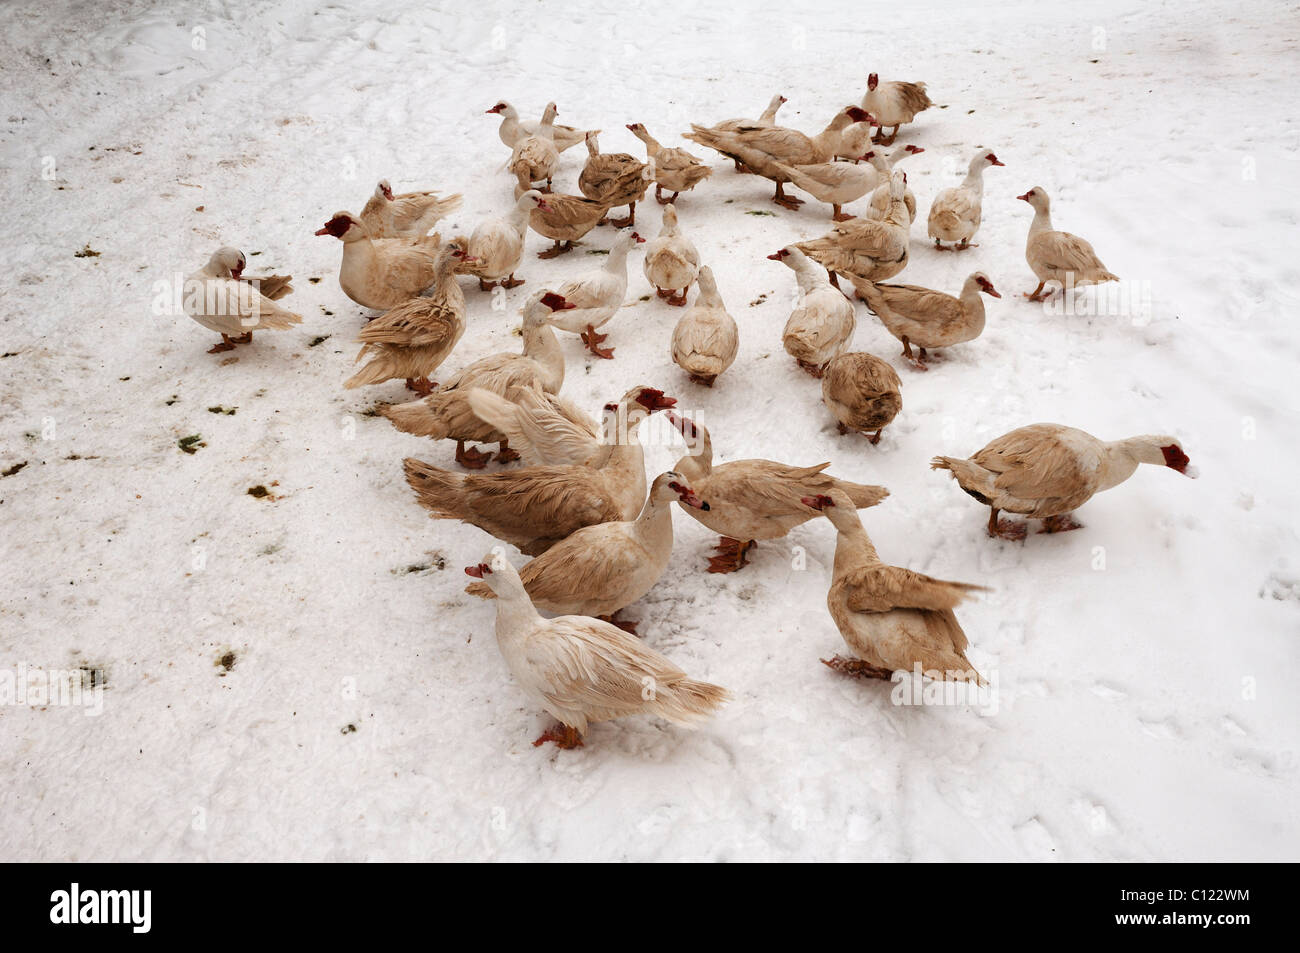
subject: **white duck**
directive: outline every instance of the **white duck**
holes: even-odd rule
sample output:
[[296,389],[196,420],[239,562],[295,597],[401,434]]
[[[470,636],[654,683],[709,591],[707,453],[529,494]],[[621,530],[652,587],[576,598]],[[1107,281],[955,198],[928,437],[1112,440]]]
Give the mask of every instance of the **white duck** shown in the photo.
[[611,248],[603,267],[580,278],[564,283],[557,291],[572,307],[552,317],[552,324],[559,329],[579,334],[583,342],[594,356],[612,360],[614,349],[599,347],[608,335],[598,333],[598,329],[611,319],[623,305],[627,289],[627,256],[634,244],[646,241],[633,231],[625,230],[619,234]]
[[549,192],[558,161],[558,152],[554,140],[554,120],[557,113],[556,104],[552,102],[547,105],[536,132],[522,137],[517,141],[508,165],[509,170],[522,182],[535,183],[545,181],[543,192]]
[[860,280],[882,280],[895,275],[905,268],[909,259],[909,237],[910,219],[905,201],[906,173],[896,171],[890,175],[890,213],[882,220],[863,218],[835,224],[827,235],[820,238],[796,243],[795,247],[825,268],[830,274],[830,283],[838,288],[837,275],[843,274],[856,283]]
[[[880,172],[880,180],[871,195],[864,216],[881,222],[887,218],[892,205],[891,184],[892,171],[900,160],[924,152],[923,148],[908,144],[891,151],[887,157],[880,161],[881,147],[874,147],[866,153],[866,158]],[[906,187],[906,176],[904,176],[905,187],[903,197],[910,223],[916,219],[916,199],[910,187]]]
[[565,364],[562,350],[550,324],[553,313],[571,307],[561,296],[541,290],[532,296],[523,309],[522,353],[502,352],[481,359],[462,369],[433,394],[420,400],[383,407],[380,411],[401,431],[435,439],[449,438],[457,441],[456,462],[468,469],[482,469],[493,456],[474,449],[466,450],[466,441],[500,443],[499,463],[518,459],[519,453],[508,447],[508,438],[477,417],[470,406],[468,396],[477,387],[505,396],[520,387],[536,385],[548,393],[558,393],[565,377]]
[[837,356],[828,363],[822,381],[822,401],[837,419],[839,433],[845,434],[851,431],[864,434],[870,433],[869,442],[874,445],[879,443],[883,428],[893,421],[902,408],[900,379],[890,364],[867,352],[849,352]]
[[968,459],[934,456],[930,468],[948,470],[966,493],[991,508],[988,530],[990,535],[1022,540],[1026,534],[1026,524],[997,519],[1000,509],[1043,520],[1042,532],[1059,532],[1082,528],[1069,514],[1099,492],[1115,487],[1133,475],[1140,463],[1164,466],[1193,478],[1197,475],[1177,438],[1169,436],[1144,435],[1117,441],[1102,441],[1081,430],[1058,424],[1033,424],[998,437]]
[[550,741],[565,749],[579,747],[590,723],[639,714],[658,716],[678,725],[693,726],[706,718],[729,698],[728,692],[719,686],[688,678],[680,668],[621,629],[601,620],[573,614],[546,620],[537,612],[515,568],[502,555],[490,554],[477,566],[465,568],[468,575],[484,580],[497,597],[496,634],[501,653],[514,678],[526,695],[560,722],[533,741],[535,747]]
[[344,242],[339,278],[340,287],[351,299],[364,307],[376,310],[389,310],[417,296],[435,281],[437,262],[442,240],[436,234],[415,240],[372,238],[365,226],[357,217],[347,212],[338,212],[320,229],[315,232],[316,236],[330,235]]
[[674,362],[689,374],[693,382],[712,387],[716,378],[733,363],[738,353],[739,337],[735,320],[727,311],[718,290],[713,273],[708,266],[702,266],[698,274],[699,293],[693,306],[682,315],[674,329],[671,341],[671,355]]
[[1005,166],[992,151],[980,150],[971,161],[967,175],[959,186],[941,191],[932,204],[928,218],[928,236],[934,240],[936,249],[944,250],[943,241],[955,243],[955,251],[968,248],[981,223],[983,187],[983,172],[989,166]]
[[1043,288],[1048,281],[1058,281],[1063,295],[1066,289],[1085,284],[1118,281],[1119,277],[1109,272],[1086,240],[1067,232],[1053,230],[1050,214],[1050,201],[1046,192],[1039,186],[1016,198],[1027,202],[1034,208],[1035,214],[1029,230],[1026,246],[1026,259],[1039,281],[1037,288],[1024,296],[1034,301],[1045,299]]
[[460,519],[531,555],[538,555],[586,525],[635,518],[646,498],[644,451],[636,433],[648,414],[672,407],[676,402],[655,388],[641,386],[631,389],[607,416],[607,430],[615,434],[602,453],[580,464],[532,466],[490,474],[460,475],[412,458],[404,460],[405,475],[420,504],[430,510],[434,519]]
[[[651,136],[642,123],[632,123],[625,127],[644,143],[648,158],[654,164],[655,194],[656,201],[661,205],[676,201],[681,192],[691,190],[700,182],[711,175],[712,169],[683,149],[663,146]],[[662,194],[664,188],[674,191],[670,198],[664,198]]]
[[983,586],[941,580],[881,561],[851,501],[837,490],[829,494],[805,498],[803,504],[827,517],[837,530],[833,575],[826,605],[854,658],[835,657],[822,662],[837,671],[855,676],[891,680],[895,671],[912,672],[919,663],[925,678],[984,683],[965,655],[968,641],[952,609]]
[[[879,125],[878,142],[884,146],[892,145],[901,125],[912,122],[916,115],[933,105],[926,91],[926,84],[895,81],[880,84],[878,74],[872,72],[868,78],[868,88],[860,104],[861,108],[875,115]],[[893,132],[886,138],[883,130],[888,126],[893,126]]]
[[[860,296],[889,332],[903,344],[903,356],[919,370],[926,370],[927,349],[944,347],[973,340],[982,333],[986,320],[985,307],[981,294],[1001,298],[989,279],[983,272],[974,272],[965,280],[959,296],[955,297],[920,286],[865,282],[855,283]],[[911,344],[920,346],[919,358],[913,354]]]
[[[636,623],[618,621],[618,611],[642,598],[665,572],[673,549],[672,502],[679,501],[685,506],[706,510],[710,505],[698,497],[681,474],[670,471],[655,478],[642,511],[634,520],[609,522],[582,527],[525,565],[519,576],[534,605],[547,612],[598,617],[636,635]],[[465,592],[483,598],[496,598],[490,587],[480,582],[467,585]]]
[[[757,119],[740,118],[725,120],[708,128],[720,132],[734,132],[745,127],[769,127],[775,124],[776,116],[783,104],[787,102],[787,98],[782,95],[778,94],[773,96],[768,105]],[[722,153],[733,160],[736,171],[748,174],[749,170],[745,168],[738,156]]]
[[648,243],[643,262],[643,271],[648,281],[656,287],[657,296],[674,306],[685,306],[687,293],[699,273],[700,257],[695,245],[680,232],[675,206],[670,203],[664,206],[661,231],[658,236]]
[[466,257],[461,243],[453,239],[440,250],[433,289],[429,295],[414,298],[366,324],[356,338],[362,345],[354,363],[370,356],[369,362],[344,383],[346,389],[404,378],[408,389],[427,396],[437,385],[429,379],[452,352],[465,330],[465,303],[463,294],[454,277],[455,267]]
[[468,393],[468,402],[474,414],[481,420],[506,436],[526,466],[586,464],[599,455],[604,447],[602,426],[569,399],[545,391],[538,383],[513,389],[505,395],[479,388],[472,388]]
[[470,236],[466,248],[469,259],[458,266],[457,273],[474,275],[478,277],[480,291],[490,291],[499,281],[504,288],[511,289],[524,283],[524,279],[516,279],[514,272],[522,263],[530,213],[535,209],[549,210],[549,206],[540,191],[531,189],[522,194],[509,214],[505,217],[490,219],[478,225]]
[[795,272],[800,296],[783,330],[783,346],[802,368],[814,377],[821,378],[827,362],[844,351],[852,338],[856,327],[855,306],[841,291],[831,285],[826,271],[811,260],[794,244],[766,257],[784,264]]
[[[499,136],[504,145],[513,150],[520,140],[538,132],[540,123],[530,120],[520,121],[518,111],[507,101],[501,100],[485,113],[501,115],[502,120],[499,129]],[[553,142],[558,152],[562,152],[584,141],[587,131],[560,124],[553,124]]]
[[707,511],[687,507],[686,513],[722,537],[709,561],[709,573],[731,573],[747,565],[745,555],[758,541],[780,538],[817,515],[800,502],[803,497],[839,490],[849,496],[857,508],[877,505],[890,494],[885,487],[848,482],[824,472],[830,463],[802,467],[761,459],[743,459],[714,464],[711,436],[706,428],[670,410],[666,416],[687,442],[687,450],[674,467],[709,504]]
[[776,187],[772,202],[794,211],[802,204],[802,200],[784,195],[783,184],[790,179],[776,165],[795,166],[824,163],[832,159],[844,129],[854,123],[871,121],[872,117],[862,109],[850,106],[839,111],[821,132],[811,137],[793,129],[779,126],[744,126],[732,131],[695,125],[684,137],[740,161],[751,171],[774,182]]
[[270,276],[262,279],[242,278],[247,259],[238,249],[227,246],[214,252],[205,266],[186,277],[183,309],[196,323],[222,335],[222,342],[209,349],[209,354],[231,350],[238,344],[251,343],[253,330],[266,329],[283,330],[302,322],[301,316],[278,306],[274,301],[292,292],[290,276]]
[[462,196],[458,193],[443,198],[433,191],[409,192],[395,195],[387,179],[381,179],[361,212],[360,218],[372,238],[402,238],[413,240],[424,236],[441,219],[461,206]]

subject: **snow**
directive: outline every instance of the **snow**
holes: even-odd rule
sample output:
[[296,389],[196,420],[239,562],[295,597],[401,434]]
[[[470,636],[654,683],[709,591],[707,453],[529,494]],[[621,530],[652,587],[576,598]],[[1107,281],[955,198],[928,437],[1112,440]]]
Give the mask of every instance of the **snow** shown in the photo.
[[[0,856],[7,860],[709,859],[1028,860],[1295,859],[1300,596],[1294,475],[1298,170],[1294,5],[1212,2],[1179,8],[1120,0],[1052,9],[1036,3],[700,7],[677,3],[479,4],[440,10],[380,4],[117,3],[111,13],[63,0],[3,7],[3,183],[10,223],[0,290],[0,470],[28,464],[0,481],[0,671],[103,669],[98,716],[72,705],[0,704]],[[493,607],[463,594],[463,574],[494,542],[474,527],[428,520],[401,478],[404,455],[452,466],[453,447],[403,435],[366,410],[405,396],[399,383],[345,393],[362,313],[337,287],[338,242],[311,234],[338,208],[358,210],[377,180],[466,194],[450,225],[467,232],[511,199],[492,103],[504,96],[532,117],[553,97],[563,122],[602,130],[602,148],[642,155],[629,121],[674,146],[689,123],[756,114],[777,90],[790,97],[780,120],[810,132],[861,95],[869,73],[926,81],[937,104],[898,138],[927,149],[905,165],[921,211],[904,280],[954,292],[969,271],[985,270],[1001,292],[983,335],[922,375],[905,367],[895,341],[860,307],[855,347],[891,359],[904,378],[903,410],[878,447],[838,434],[813,382],[780,349],[794,276],[766,254],[829,228],[829,209],[811,201],[795,214],[769,203],[770,185],[709,154],[715,176],[681,199],[678,212],[741,328],[740,357],[710,392],[689,383],[667,353],[677,312],[654,298],[632,253],[628,307],[607,326],[615,360],[590,360],[567,334],[567,394],[594,410],[638,381],[663,387],[711,431],[720,459],[764,456],[890,487],[893,496],[863,517],[884,559],[994,590],[960,611],[975,665],[997,683],[996,706],[892,706],[887,685],[842,679],[817,661],[845,648],[824,607],[835,537],[823,519],[759,548],[738,575],[701,573],[713,537],[680,513],[670,572],[630,614],[652,646],[736,698],[695,733],[643,718],[596,725],[580,752],[529,745],[546,721],[511,683],[492,637]],[[1180,437],[1202,478],[1149,467],[1079,511],[1085,530],[1013,544],[985,537],[986,511],[926,464],[934,453],[966,455],[1004,431],[1035,421],[1063,421],[1106,438],[1166,432]],[[155,313],[156,284],[193,271],[222,243],[245,250],[251,272],[292,271],[303,324],[222,356],[204,353],[215,338],[183,316]],[[1138,306],[1123,314],[1054,314],[1021,298],[1035,283],[1022,255],[1031,209],[1013,198],[1036,184],[1051,193],[1055,225],[1088,238]],[[599,264],[605,228],[566,258],[527,262],[502,311],[467,284],[471,326],[442,373],[517,344],[518,307],[532,291]],[[1007,167],[988,170],[980,248],[959,255],[928,250],[922,220],[936,192],[959,181],[975,147],[994,148]],[[564,154],[558,186],[574,191],[582,147]],[[648,448],[649,475],[672,466],[677,446]],[[659,206],[638,207],[638,229],[657,234]]]

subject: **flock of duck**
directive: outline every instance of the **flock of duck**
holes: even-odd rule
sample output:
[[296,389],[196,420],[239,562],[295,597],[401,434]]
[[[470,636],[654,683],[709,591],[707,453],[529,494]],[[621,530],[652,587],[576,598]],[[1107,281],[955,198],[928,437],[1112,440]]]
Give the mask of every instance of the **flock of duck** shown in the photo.
[[[952,610],[980,586],[937,579],[881,561],[857,513],[887,497],[886,488],[843,481],[825,472],[829,464],[805,467],[758,459],[715,464],[709,431],[676,411],[676,400],[650,384],[632,387],[595,419],[560,395],[566,363],[556,330],[577,334],[593,356],[613,359],[603,328],[625,303],[628,254],[644,243],[643,273],[666,304],[685,308],[671,336],[671,357],[697,385],[711,387],[736,359],[739,333],[698,250],[680,226],[675,203],[716,171],[683,149],[662,146],[640,122],[626,126],[645,145],[646,159],[600,151],[596,132],[558,125],[554,102],[532,123],[503,100],[493,106],[516,182],[514,208],[446,241],[430,230],[460,205],[460,195],[396,193],[382,180],[359,215],[337,212],[317,233],[343,242],[339,285],[356,304],[381,312],[359,332],[361,368],[343,384],[348,389],[400,379],[420,397],[381,410],[403,432],[456,442],[455,461],[468,471],[481,471],[494,456],[468,444],[497,443],[496,460],[524,465],[494,473],[457,473],[408,457],[405,478],[434,518],[467,521],[534,558],[518,571],[498,548],[465,572],[476,579],[465,591],[497,602],[496,629],[501,651],[520,687],[559,722],[534,742],[578,747],[589,723],[648,712],[682,725],[699,722],[727,699],[726,689],[696,680],[635,637],[635,625],[617,614],[649,592],[667,568],[673,544],[672,503],[721,536],[708,572],[737,572],[756,541],[776,539],[819,515],[836,527],[837,541],[828,607],[852,655],[823,661],[841,673],[888,680],[919,665],[927,678],[983,682],[964,654],[968,641]],[[791,209],[803,203],[783,191],[788,184],[831,206],[833,226],[823,238],[793,243],[768,256],[793,270],[800,292],[783,334],[784,349],[822,385],[823,400],[844,433],[858,431],[875,443],[901,409],[901,380],[889,362],[848,349],[856,327],[855,303],[838,287],[841,277],[899,342],[911,367],[926,371],[928,351],[974,340],[985,326],[983,295],[1001,297],[986,274],[975,270],[955,297],[923,286],[886,283],[908,265],[916,199],[896,163],[925,150],[911,144],[888,151],[901,129],[932,104],[922,83],[882,82],[872,73],[862,104],[842,109],[812,137],[775,121],[785,97],[776,95],[760,117],[693,127],[684,137],[732,159],[736,170],[774,182],[773,202]],[[1000,436],[968,459],[936,455],[930,466],[949,471],[966,493],[990,508],[989,534],[1023,540],[1026,524],[998,518],[1002,510],[1042,520],[1044,533],[1075,529],[1071,511],[1149,462],[1194,476],[1178,439],[1145,435],[1108,443],[1067,425],[1033,424]],[[476,360],[439,385],[431,380],[466,331],[466,299],[456,276],[475,276],[482,291],[517,288],[529,228],[552,243],[537,256],[552,259],[606,222],[619,230],[601,268],[530,296],[523,308],[522,349]],[[213,353],[251,342],[253,330],[288,328],[302,320],[276,303],[292,290],[288,276],[246,277],[244,254],[227,246],[190,278],[204,293],[185,297],[189,315],[223,337]],[[1052,228],[1047,194],[1037,186],[1019,196],[1034,208],[1025,255],[1040,284],[1025,297],[1042,301],[1045,288],[1116,280],[1084,239]],[[926,225],[936,250],[970,250],[980,226],[984,170],[1004,163],[980,148],[964,180],[934,197]],[[661,411],[687,445],[675,468],[647,483],[638,427]],[[581,142],[589,150],[574,195],[553,190],[561,153]],[[664,215],[658,236],[648,241],[634,231],[636,207],[652,185]],[[863,197],[869,201],[857,217],[842,210]]]

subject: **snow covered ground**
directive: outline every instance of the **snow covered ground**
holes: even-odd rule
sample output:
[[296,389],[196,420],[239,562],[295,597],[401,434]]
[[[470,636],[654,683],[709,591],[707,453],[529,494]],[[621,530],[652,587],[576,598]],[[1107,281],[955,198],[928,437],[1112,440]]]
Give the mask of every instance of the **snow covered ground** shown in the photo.
[[[18,0],[0,9],[3,182],[7,220],[0,293],[0,667],[10,679],[73,678],[100,713],[12,698],[0,708],[0,856],[8,860],[700,859],[1081,860],[1296,859],[1300,582],[1295,475],[1300,114],[1294,73],[1300,22],[1293,3],[909,3],[880,7],[646,3],[416,5]],[[367,410],[405,395],[399,384],[344,392],[362,312],[337,287],[340,244],[311,234],[338,208],[358,210],[378,179],[466,194],[451,224],[467,230],[511,199],[492,103],[504,96],[532,117],[553,97],[564,123],[603,129],[602,148],[643,154],[624,124],[638,120],[669,145],[693,122],[756,114],[776,91],[790,97],[780,119],[810,132],[863,93],[868,72],[926,81],[937,104],[899,138],[928,150],[906,164],[923,216],[937,190],[957,181],[975,146],[994,148],[1007,167],[989,170],[980,247],[960,256],[929,251],[921,222],[903,280],[952,291],[977,267],[998,286],[985,334],[924,375],[906,368],[891,337],[860,307],[855,347],[892,359],[904,379],[904,410],[878,447],[837,434],[816,385],[780,349],[794,276],[764,255],[827,229],[829,210],[813,201],[794,214],[769,203],[770,185],[707,153],[716,173],[679,206],[742,331],[740,358],[710,392],[690,384],[667,356],[677,311],[650,297],[634,253],[628,308],[608,326],[615,361],[590,360],[569,335],[566,393],[594,410],[638,381],[663,387],[710,428],[721,459],[763,456],[888,486],[893,496],[863,517],[884,559],[994,591],[960,611],[976,666],[997,681],[996,706],[894,707],[887,685],[842,679],[817,661],[844,648],[824,606],[835,534],[820,520],[757,550],[749,568],[728,577],[700,572],[714,538],[679,512],[674,564],[631,615],[648,641],[693,674],[732,688],[734,702],[696,733],[641,718],[596,726],[579,752],[529,745],[546,720],[510,682],[492,636],[493,607],[463,594],[463,573],[493,542],[477,528],[428,520],[401,478],[406,454],[450,466],[453,447],[403,435]],[[1181,437],[1202,479],[1149,467],[1080,510],[1085,530],[1008,544],[985,537],[986,511],[926,464],[934,453],[966,455],[1004,431],[1035,421],[1063,421],[1107,438],[1166,432]],[[292,271],[304,324],[223,356],[206,354],[214,338],[185,317],[154,313],[155,284],[194,270],[222,243],[245,250],[251,272]],[[1123,313],[1055,315],[1019,296],[1035,284],[1022,253],[1031,210],[1013,197],[1037,184],[1050,191],[1057,226],[1087,237],[1124,284]],[[530,291],[600,264],[605,228],[572,256],[527,263],[505,314],[467,284],[471,327],[443,372],[518,343],[516,310]],[[564,154],[558,187],[575,191],[582,147]],[[648,449],[651,475],[673,464],[676,446]],[[641,231],[658,232],[659,206],[639,208]]]

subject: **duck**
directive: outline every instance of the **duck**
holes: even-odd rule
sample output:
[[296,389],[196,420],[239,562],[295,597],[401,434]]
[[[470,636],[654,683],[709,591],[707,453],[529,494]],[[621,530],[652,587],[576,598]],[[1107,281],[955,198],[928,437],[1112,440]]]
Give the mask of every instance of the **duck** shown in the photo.
[[284,330],[301,323],[302,317],[279,306],[274,302],[292,292],[291,276],[274,275],[261,278],[245,278],[246,257],[238,248],[226,246],[216,250],[204,266],[186,278],[183,304],[185,312],[198,324],[221,335],[222,341],[209,349],[207,353],[219,353],[231,350],[238,344],[251,343],[253,330]]
[[[681,192],[690,191],[712,173],[712,169],[684,149],[663,146],[652,136],[641,123],[632,123],[625,127],[645,144],[648,159],[654,163],[655,199],[660,204],[676,203]],[[663,189],[672,189],[672,196],[667,198],[663,196]]]
[[615,348],[600,347],[608,335],[598,333],[598,329],[610,320],[623,305],[627,289],[627,256],[632,247],[646,240],[632,230],[623,230],[610,248],[603,267],[560,285],[556,292],[574,307],[553,318],[552,323],[556,328],[578,334],[590,353],[602,359],[612,359]]
[[803,497],[841,490],[859,509],[877,505],[890,494],[885,487],[848,482],[824,472],[830,463],[800,467],[762,459],[744,459],[714,465],[710,432],[702,425],[669,409],[666,419],[686,440],[687,451],[672,468],[683,475],[699,496],[710,503],[708,511],[687,507],[688,514],[721,537],[707,568],[708,573],[732,573],[747,565],[747,554],[759,541],[779,538],[818,515],[800,502]]
[[1061,294],[1065,293],[1067,287],[1121,280],[1106,269],[1089,242],[1070,233],[1054,230],[1052,226],[1049,197],[1041,187],[1035,187],[1016,198],[1028,202],[1036,213],[1031,223],[1026,244],[1026,259],[1039,281],[1037,289],[1024,295],[1031,301],[1039,301],[1048,296],[1042,291],[1047,281],[1057,281],[1061,286]]
[[362,345],[354,363],[370,355],[372,359],[343,384],[348,389],[404,378],[407,388],[423,395],[429,395],[436,386],[429,378],[451,353],[465,331],[465,299],[454,277],[455,266],[467,257],[462,242],[453,240],[440,249],[433,290],[429,295],[412,299],[368,323],[359,333],[357,339]]
[[839,433],[845,434],[851,431],[865,434],[874,431],[868,439],[873,446],[879,443],[883,428],[893,421],[902,408],[900,378],[889,363],[869,353],[851,352],[838,355],[827,364],[822,380],[822,400],[837,420]]
[[477,276],[480,291],[490,291],[499,284],[509,290],[525,283],[525,279],[516,279],[515,272],[522,263],[530,213],[535,209],[550,209],[540,190],[530,189],[518,196],[514,207],[506,216],[489,219],[479,224],[471,234],[465,247],[466,254],[460,259],[455,273]]
[[797,302],[785,325],[782,338],[784,348],[808,374],[818,378],[822,377],[826,364],[847,347],[856,329],[855,305],[840,291],[831,285],[827,271],[820,268],[795,245],[789,245],[766,257],[783,263],[795,272],[799,293]]
[[860,280],[883,280],[897,274],[906,267],[909,257],[909,237],[910,219],[905,202],[906,173],[893,171],[890,180],[891,209],[883,220],[863,218],[835,224],[829,233],[821,238],[795,243],[794,247],[826,269],[832,286],[838,288],[837,275],[844,275],[856,283]]
[[647,496],[643,449],[636,436],[640,423],[651,413],[674,406],[676,401],[657,389],[642,385],[629,391],[612,412],[616,420],[611,428],[619,437],[599,458],[584,464],[536,466],[489,474],[458,475],[410,457],[404,461],[406,478],[421,505],[430,510],[433,519],[456,519],[474,525],[529,555],[537,556],[581,527],[610,521],[634,519]]
[[331,235],[344,243],[339,278],[340,288],[356,303],[371,310],[387,311],[417,296],[434,282],[441,243],[439,235],[426,236],[415,240],[374,238],[363,223],[351,213],[340,211],[314,233],[318,236]]
[[738,328],[734,319],[727,311],[718,290],[712,269],[703,265],[698,274],[699,293],[693,306],[682,315],[673,331],[670,350],[673,362],[688,373],[691,381],[711,388],[718,376],[731,366],[737,356],[739,344]]
[[482,469],[493,457],[476,449],[465,450],[466,441],[499,443],[498,462],[509,462],[519,458],[518,452],[509,447],[507,436],[488,425],[475,415],[468,401],[468,394],[476,388],[504,395],[519,387],[535,384],[548,393],[558,393],[565,377],[565,364],[562,350],[550,324],[553,314],[571,307],[561,296],[549,291],[539,291],[530,297],[523,310],[522,353],[502,352],[481,359],[462,369],[437,391],[422,399],[380,408],[380,412],[400,431],[434,439],[456,439],[456,462],[467,469]]
[[552,102],[547,105],[536,131],[520,137],[514,147],[508,168],[521,182],[526,181],[530,184],[545,181],[545,186],[540,191],[550,192],[559,154],[554,142],[554,120],[557,113],[556,104]]
[[1079,429],[1055,423],[1041,423],[1019,428],[995,439],[968,459],[940,456],[932,458],[930,468],[947,470],[967,494],[991,508],[988,535],[1015,540],[1026,538],[1026,524],[998,518],[1000,510],[1042,520],[1041,532],[1055,533],[1083,528],[1070,514],[1097,493],[1124,483],[1142,463],[1167,467],[1193,479],[1197,474],[1177,437],[1162,435],[1143,435],[1115,441],[1103,441]]
[[[517,110],[505,100],[500,100],[485,113],[500,115],[502,120],[499,129],[499,136],[504,145],[513,151],[517,143],[523,138],[538,133],[539,123],[531,120],[521,121]],[[561,153],[578,144],[584,142],[586,131],[562,124],[553,124],[552,140],[557,151]]]
[[795,166],[819,164],[831,161],[843,130],[855,122],[870,122],[872,117],[862,109],[850,106],[837,112],[822,132],[812,137],[790,128],[778,126],[743,126],[734,130],[723,130],[695,125],[684,137],[729,156],[738,157],[747,169],[774,182],[776,191],[771,201],[787,209],[796,210],[803,204],[802,200],[784,195],[783,186],[788,179],[777,165]]
[[[647,594],[667,568],[673,548],[672,501],[679,501],[685,506],[707,510],[710,504],[699,498],[682,475],[671,471],[656,476],[640,514],[633,520],[619,520],[582,527],[525,565],[519,574],[525,590],[536,607],[555,614],[594,616],[636,635],[636,623],[617,619],[619,612]],[[466,593],[483,598],[496,598],[490,587],[481,581],[467,585]]]
[[535,748],[550,742],[562,749],[583,747],[583,735],[592,723],[641,714],[661,717],[677,725],[692,727],[706,719],[730,697],[727,690],[716,685],[690,678],[667,658],[611,623],[580,615],[543,619],[530,599],[517,569],[503,556],[496,552],[486,555],[483,562],[465,569],[466,575],[483,580],[496,596],[496,634],[499,648],[514,679],[532,701],[558,721],[532,742]]
[[413,240],[424,236],[439,221],[462,206],[462,195],[458,193],[443,198],[433,191],[409,192],[395,195],[388,179],[381,179],[361,212],[360,218],[372,238],[402,238]]
[[[982,294],[1001,297],[986,274],[975,272],[967,277],[957,297],[915,285],[890,284],[867,281],[855,284],[862,298],[888,331],[904,345],[902,355],[918,370],[927,371],[927,350],[975,340],[984,330],[986,315]],[[919,357],[912,352],[913,343],[920,347]]]
[[657,296],[673,306],[685,306],[688,290],[698,276],[700,265],[700,256],[694,244],[680,232],[675,205],[668,203],[663,209],[661,230],[658,236],[648,243],[643,261],[643,271],[647,279],[656,289]]
[[[609,206],[599,201],[580,196],[552,192],[545,195],[545,205],[533,208],[529,215],[530,227],[540,235],[553,241],[553,247],[537,253],[538,259],[549,259],[571,252],[574,244],[582,238],[606,218]],[[526,182],[526,173],[517,177],[516,199],[531,189],[531,184]]]
[[[872,192],[866,209],[864,213],[865,217],[880,221],[888,216],[892,201],[890,181],[892,172],[897,163],[902,159],[925,152],[925,149],[911,144],[907,144],[891,152],[881,160],[880,146],[873,148],[865,154],[868,162],[878,169],[880,173],[878,184]],[[916,199],[911,189],[907,187],[905,178],[904,200],[910,224],[916,220]]]
[[480,388],[471,388],[466,396],[472,412],[481,420],[506,436],[525,466],[586,464],[599,454],[604,447],[602,426],[574,403],[560,395],[546,392],[537,381],[511,389],[505,396]]
[[981,150],[972,158],[966,177],[959,186],[941,191],[932,203],[927,222],[928,234],[934,241],[935,249],[944,250],[943,240],[954,243],[955,251],[968,248],[981,223],[983,184],[983,172],[988,167],[1005,165],[992,151]]
[[[782,94],[775,94],[767,106],[757,119],[739,118],[726,120],[708,127],[716,132],[734,132],[747,127],[769,127],[775,124],[776,116],[782,105],[788,101]],[[725,153],[721,153],[734,161],[736,172],[750,174],[750,170],[745,167],[738,156]]]
[[893,680],[895,672],[913,672],[918,666],[925,678],[986,684],[965,655],[969,642],[953,611],[956,606],[987,587],[938,579],[912,570],[882,563],[851,500],[838,491],[806,497],[802,503],[814,512],[826,517],[837,529],[832,582],[827,595],[827,608],[853,657],[836,656],[821,661],[837,672],[857,677]]
[[607,219],[599,224],[607,223],[619,229],[634,225],[636,202],[642,199],[653,177],[653,171],[647,172],[649,166],[627,153],[600,153],[597,133],[589,132],[585,138],[589,155],[578,181],[580,191],[588,198],[603,203],[608,209],[627,205],[629,214],[623,219]]
[[[878,74],[872,72],[868,78],[867,90],[860,103],[861,108],[872,113],[878,121],[879,131],[876,141],[885,146],[892,145],[902,124],[912,122],[917,114],[929,108],[933,105],[926,91],[926,84],[896,81],[880,83]],[[883,130],[888,126],[893,127],[893,132],[886,137]]]

